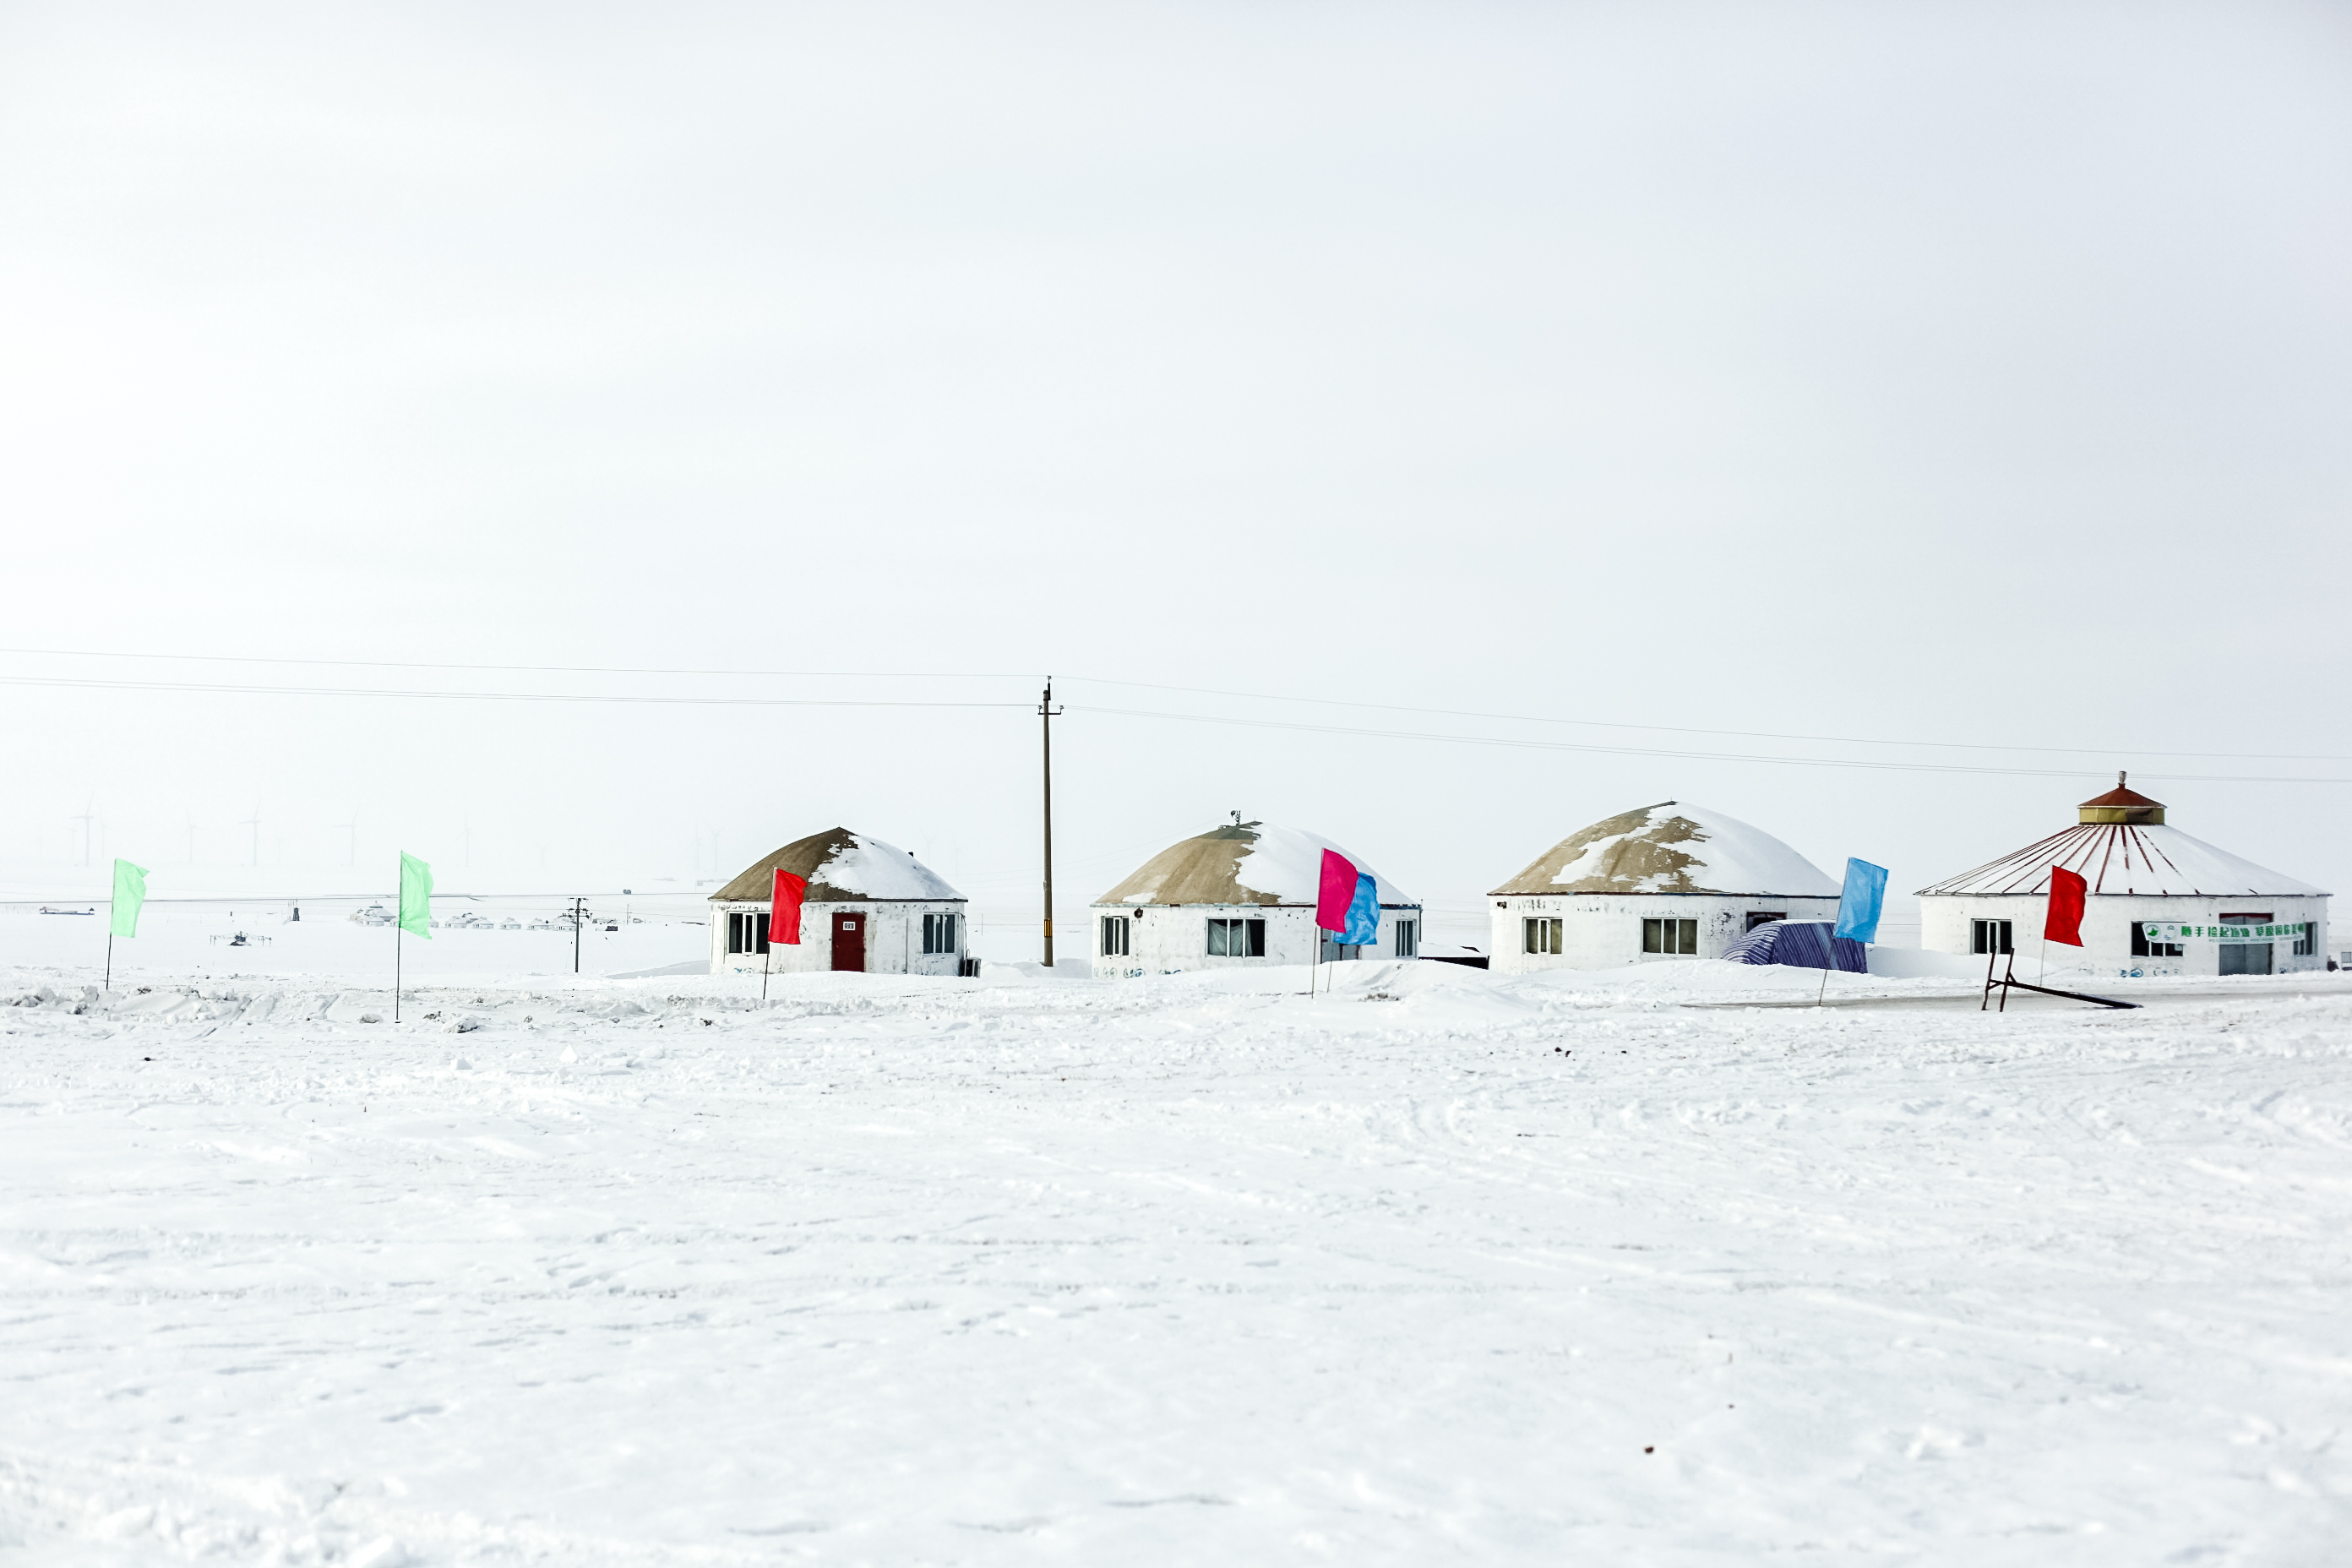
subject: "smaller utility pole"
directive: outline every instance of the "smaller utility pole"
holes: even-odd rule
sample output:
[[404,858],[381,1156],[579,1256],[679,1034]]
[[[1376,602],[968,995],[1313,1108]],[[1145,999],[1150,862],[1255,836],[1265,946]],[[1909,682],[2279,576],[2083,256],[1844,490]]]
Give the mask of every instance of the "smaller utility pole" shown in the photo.
[[1050,974],[1055,965],[1052,805],[1051,786],[1051,720],[1064,710],[1054,704],[1049,676],[1038,709],[1043,725],[1044,895],[1043,952],[1045,966]]
[[584,900],[575,896],[573,914],[574,934],[575,938],[574,966],[575,976],[580,971],[581,958],[581,931],[584,920]]

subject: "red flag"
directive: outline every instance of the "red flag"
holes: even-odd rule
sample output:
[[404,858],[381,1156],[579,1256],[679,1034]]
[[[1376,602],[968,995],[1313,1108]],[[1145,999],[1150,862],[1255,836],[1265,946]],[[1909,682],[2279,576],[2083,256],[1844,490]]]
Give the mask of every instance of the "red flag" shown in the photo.
[[801,914],[807,884],[805,878],[778,869],[774,873],[773,892],[770,931],[770,942],[794,945],[801,943]]
[[2044,934],[2046,941],[2083,947],[2080,928],[2085,907],[2087,883],[2081,875],[2053,866]]
[[1356,894],[1360,873],[1350,861],[1334,851],[1326,848],[1321,855],[1317,923],[1320,930],[1342,933],[1347,929],[1349,911]]

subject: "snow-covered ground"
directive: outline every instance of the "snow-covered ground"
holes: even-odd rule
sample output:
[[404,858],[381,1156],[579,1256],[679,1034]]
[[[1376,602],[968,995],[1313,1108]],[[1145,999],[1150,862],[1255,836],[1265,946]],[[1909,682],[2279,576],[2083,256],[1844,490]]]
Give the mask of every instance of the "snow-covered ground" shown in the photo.
[[1774,1555],[1965,1563],[2329,1563],[2352,1538],[2352,989],[2339,977],[2132,986],[2149,1008],[2119,1014],[2045,1002],[1987,1016],[1949,980],[1830,976],[1830,1007],[1741,1005],[1811,999],[1817,973],[1698,963],[1505,981],[1447,965],[1339,965],[1331,995],[1297,994],[1298,971],[1093,984],[991,969],[980,983],[805,975],[758,995],[739,980],[426,975],[394,1026],[381,976],[169,971],[152,948],[102,996],[95,967],[0,969],[0,1557],[36,1563],[1737,1563]]

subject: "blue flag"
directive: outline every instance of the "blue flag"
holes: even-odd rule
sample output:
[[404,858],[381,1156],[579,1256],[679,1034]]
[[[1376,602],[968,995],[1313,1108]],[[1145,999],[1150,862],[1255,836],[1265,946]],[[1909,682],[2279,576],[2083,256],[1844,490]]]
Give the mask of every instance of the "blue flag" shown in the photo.
[[1888,872],[1885,868],[1851,857],[1847,864],[1834,935],[1866,943],[1874,942],[1881,916]]
[[1353,899],[1347,912],[1346,926],[1339,940],[1347,944],[1368,946],[1377,943],[1380,911],[1376,879],[1369,873],[1360,873]]

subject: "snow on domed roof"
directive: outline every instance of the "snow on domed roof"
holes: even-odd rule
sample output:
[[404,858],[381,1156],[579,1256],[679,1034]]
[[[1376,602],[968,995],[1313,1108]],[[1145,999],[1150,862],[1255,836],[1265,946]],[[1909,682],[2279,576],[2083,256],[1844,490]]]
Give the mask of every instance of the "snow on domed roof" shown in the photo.
[[713,895],[710,901],[767,901],[773,894],[773,871],[781,869],[807,879],[806,901],[816,903],[891,900],[961,900],[963,896],[908,852],[867,836],[838,827],[790,843],[753,864]]
[[2000,858],[1919,890],[1919,896],[1982,895],[2035,895],[2047,893],[2050,869],[2054,864],[2084,876],[2093,895],[2187,896],[2326,896],[2320,889],[2258,866],[2163,824],[2084,822]]
[[1098,905],[1185,905],[1206,904],[1313,905],[1318,901],[1322,850],[1332,849],[1375,879],[1380,900],[1383,906],[1415,907],[1417,903],[1353,853],[1315,834],[1254,822],[1227,825],[1169,847],[1095,902]]
[[1670,801],[1621,814],[1589,826],[1558,844],[1489,896],[1572,894],[1714,894],[1732,896],[1838,897],[1841,887],[1782,841],[1743,822],[1691,804]]

